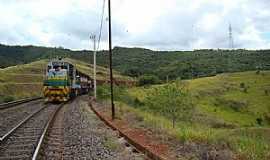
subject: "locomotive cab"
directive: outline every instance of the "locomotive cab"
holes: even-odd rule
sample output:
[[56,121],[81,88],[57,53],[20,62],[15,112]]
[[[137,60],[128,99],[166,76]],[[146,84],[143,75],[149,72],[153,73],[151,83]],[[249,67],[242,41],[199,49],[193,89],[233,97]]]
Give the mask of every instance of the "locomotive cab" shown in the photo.
[[67,62],[65,62],[61,60],[55,60],[50,62],[49,62],[47,67],[46,74],[44,81],[44,87],[43,94],[44,92],[45,101],[54,102],[62,102],[67,101],[72,97],[79,96],[77,95],[89,93],[88,92],[93,88],[91,81],[93,81],[86,75],[82,73],[75,69],[75,67],[71,64]]
[[44,89],[43,94],[44,92],[45,101],[56,102],[56,101],[59,102],[67,101],[69,98],[70,88],[69,84],[70,79],[68,77],[68,67],[63,63],[52,62],[48,64],[48,68],[46,73],[46,77],[44,81]]

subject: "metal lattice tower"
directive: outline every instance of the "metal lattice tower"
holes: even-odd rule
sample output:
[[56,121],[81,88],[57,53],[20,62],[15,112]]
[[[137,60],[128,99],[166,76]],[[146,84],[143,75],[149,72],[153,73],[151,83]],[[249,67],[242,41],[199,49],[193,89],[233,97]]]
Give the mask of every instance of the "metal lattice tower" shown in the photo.
[[234,44],[233,40],[232,27],[230,23],[229,25],[229,47],[230,49],[234,49]]

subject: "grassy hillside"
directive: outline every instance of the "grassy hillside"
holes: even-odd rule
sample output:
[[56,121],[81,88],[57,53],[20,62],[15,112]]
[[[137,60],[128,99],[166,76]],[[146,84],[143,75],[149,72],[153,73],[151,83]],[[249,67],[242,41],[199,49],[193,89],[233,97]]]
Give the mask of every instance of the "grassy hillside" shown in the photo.
[[[4,101],[8,101],[27,97],[40,96],[42,95],[42,89],[43,81],[45,70],[48,60],[44,59],[46,60],[41,60],[33,62],[28,64],[24,64],[13,66],[8,67],[0,70],[0,103]],[[75,65],[77,69],[86,74],[93,76],[93,66],[81,61],[68,58],[65,60]],[[97,79],[100,80],[108,79],[108,69],[103,67],[97,66]],[[121,76],[118,72],[114,72],[115,78],[119,80],[131,80],[130,78],[125,76]]]
[[[270,113],[270,71],[265,71],[260,73],[250,72],[237,73],[229,74],[224,74],[213,77],[193,80],[190,84],[190,89],[195,93],[198,98],[198,104],[203,111],[209,115],[217,117],[228,123],[230,123],[236,126],[256,126],[256,118],[262,118]],[[262,125],[269,125],[270,121],[265,121]]]
[[[167,76],[171,79],[175,79],[179,77],[186,79],[201,77],[212,76],[220,73],[245,71],[262,69],[261,70],[270,70],[270,50],[261,50],[253,51],[238,49],[240,50],[208,50],[186,51],[156,51],[140,48],[131,48],[115,47],[113,50],[113,65],[114,69],[122,74],[130,76],[138,76],[146,74],[152,74],[158,76],[160,79],[165,80]],[[66,57],[92,63],[93,59],[93,52],[84,50],[78,51],[73,51],[68,49],[58,48],[51,48],[31,46],[10,46],[0,45],[0,67],[4,67],[32,62],[41,59],[59,56]],[[97,64],[104,67],[108,66],[108,51],[100,51],[97,55]]]
[[[65,58],[66,61],[71,63],[74,64],[75,64],[76,68],[81,71],[81,72],[86,74],[92,77],[93,75],[93,65],[82,61],[69,58]],[[99,80],[104,80],[109,79],[109,72],[108,68],[103,67],[99,66],[97,66],[97,70],[96,72],[98,81]],[[121,75],[119,72],[115,71],[113,71],[114,77],[115,79],[120,80],[134,80],[130,77]]]
[[45,69],[47,62],[46,60],[41,60],[39,61],[33,62],[28,64],[12,66],[0,70],[0,96],[1,94],[0,102],[28,97],[37,96],[41,96],[42,86],[43,77],[45,72]]
[[[212,77],[208,77],[191,80],[187,81],[188,82],[189,90],[192,92],[194,101],[200,110],[208,117],[233,125],[237,127],[253,126],[257,126],[256,118],[263,118],[265,115],[270,113],[270,71],[264,71],[257,74],[253,71],[254,72],[243,72],[227,74],[222,74]],[[130,90],[130,94],[135,97],[142,101],[144,100],[144,96],[147,91],[153,88],[135,88]],[[263,125],[269,125],[266,121]]]
[[152,91],[167,85],[168,84],[153,86],[128,89],[128,96],[118,98],[119,101],[126,105],[121,104],[120,107],[123,113],[128,112],[135,113],[143,121],[144,125],[156,128],[158,130],[162,130],[167,134],[172,135],[181,141],[189,143],[196,143],[197,148],[205,145],[214,146],[219,149],[224,147],[234,152],[238,159],[265,160],[269,159],[270,153],[270,71],[262,71],[260,72],[251,71],[226,74],[221,74],[216,76],[184,81],[187,85],[192,97],[193,104],[195,104],[195,109],[190,117],[186,120],[182,119],[178,119],[175,129],[173,128],[170,119],[162,113],[157,112],[152,108],[147,105],[146,96]]

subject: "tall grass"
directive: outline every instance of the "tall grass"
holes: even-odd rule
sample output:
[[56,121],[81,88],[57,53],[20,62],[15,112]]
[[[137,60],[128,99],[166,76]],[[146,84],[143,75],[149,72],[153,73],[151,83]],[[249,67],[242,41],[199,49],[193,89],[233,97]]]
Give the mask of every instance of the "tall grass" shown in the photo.
[[[266,160],[270,159],[270,134],[269,123],[263,118],[270,110],[269,106],[270,104],[269,95],[265,94],[263,89],[270,85],[270,72],[265,72],[264,76],[255,74],[254,72],[247,72],[243,73],[236,73],[207,78],[198,79],[191,81],[191,89],[196,100],[198,114],[196,118],[190,121],[178,120],[174,129],[169,118],[163,115],[154,112],[147,107],[145,101],[148,92],[163,85],[152,86],[145,88],[134,88],[130,89],[120,88],[115,89],[115,94],[117,98],[116,108],[121,108],[121,114],[118,116],[123,116],[129,112],[137,116],[139,120],[136,124],[140,126],[150,128],[162,134],[159,135],[166,135],[171,136],[177,139],[179,143],[192,142],[198,145],[203,144],[207,144],[217,146],[224,146],[233,151],[239,157],[243,159],[257,160]],[[248,93],[242,92],[240,85],[243,81],[248,87]],[[256,125],[256,119],[261,117],[263,120],[262,126]],[[234,108],[240,105],[242,105],[242,108]]]
[[[165,137],[172,137],[179,141],[179,143],[183,143],[190,142],[194,143],[198,145],[204,145],[206,144],[218,146],[226,146],[230,149],[234,151],[237,155],[245,159],[254,160],[268,160],[270,153],[270,136],[269,138],[270,129],[261,128],[256,128],[256,132],[252,129],[248,128],[242,129],[218,129],[212,128],[208,126],[197,123],[178,122],[174,129],[172,126],[170,120],[162,116],[145,111],[141,110],[142,109],[132,107],[126,104],[121,102],[117,102],[116,107],[121,106],[122,113],[128,113],[130,112],[136,115],[141,121],[135,123],[137,125],[145,128],[149,128],[155,131],[165,135]],[[119,117],[124,116],[122,115],[118,115]],[[264,133],[267,131],[268,133]]]

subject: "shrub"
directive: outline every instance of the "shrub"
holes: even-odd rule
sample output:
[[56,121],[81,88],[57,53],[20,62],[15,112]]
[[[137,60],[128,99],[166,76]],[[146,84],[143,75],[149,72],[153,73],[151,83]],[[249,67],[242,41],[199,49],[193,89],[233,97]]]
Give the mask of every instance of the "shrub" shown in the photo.
[[244,93],[248,93],[248,92],[247,88],[244,88],[243,91]]
[[136,106],[143,106],[145,104],[142,102],[136,97],[134,100],[135,107]]
[[241,81],[240,86],[240,87],[244,93],[247,93],[248,92],[248,88],[243,81],[242,83]]
[[157,76],[153,75],[144,75],[139,77],[138,85],[141,86],[145,85],[158,84],[159,82],[159,78]]
[[124,86],[114,86],[114,94],[115,100],[124,102],[128,104],[132,103],[133,101],[129,95],[127,91],[127,88]]
[[265,95],[267,95],[268,97],[269,93],[268,89],[265,89],[264,91]]
[[177,82],[154,88],[154,89],[148,92],[146,97],[145,100],[145,104],[149,110],[167,117],[172,120],[172,125],[174,129],[175,126],[175,122],[180,119],[183,120],[188,120],[192,119],[192,114],[194,110],[194,106],[191,102],[191,96],[185,85],[184,85],[179,81],[177,81]]
[[257,124],[261,126],[263,121],[263,119],[259,117],[260,118],[256,118],[256,120]]
[[243,82],[240,83],[240,88],[245,88],[245,83]]
[[246,101],[243,101],[229,100],[221,98],[216,98],[215,106],[216,104],[216,106],[221,105],[227,107],[229,107],[235,111],[239,112],[242,111],[247,108],[248,104]]
[[137,77],[141,75],[142,74],[139,68],[132,68],[128,69],[124,71],[124,75],[127,75],[133,77]]
[[248,106],[247,102],[242,101],[238,101],[230,100],[232,101],[228,101],[228,105],[234,110],[236,111],[240,111],[244,109]]
[[15,100],[15,98],[11,96],[7,96],[3,98],[3,102],[5,103],[10,102]]
[[108,85],[101,85],[97,86],[97,98],[100,99],[106,99],[110,97],[110,86]]
[[269,124],[270,124],[270,113],[265,113],[264,116],[265,121]]

